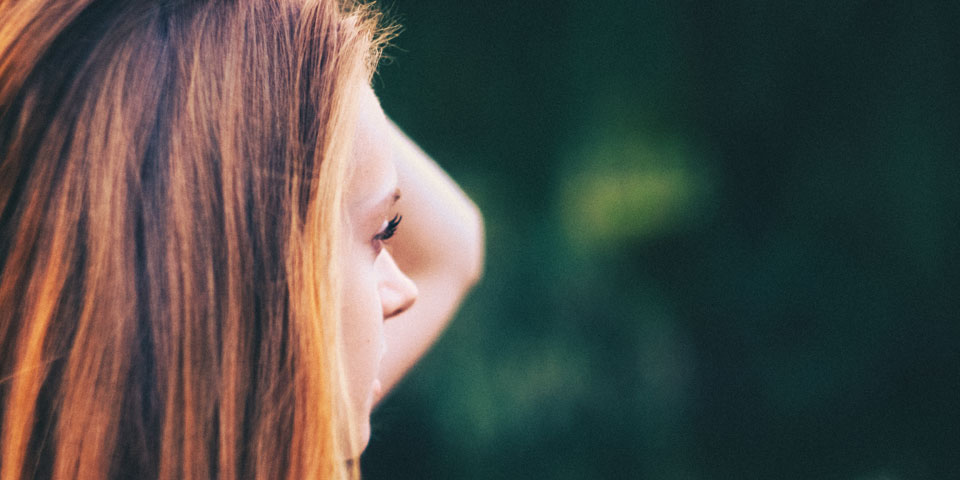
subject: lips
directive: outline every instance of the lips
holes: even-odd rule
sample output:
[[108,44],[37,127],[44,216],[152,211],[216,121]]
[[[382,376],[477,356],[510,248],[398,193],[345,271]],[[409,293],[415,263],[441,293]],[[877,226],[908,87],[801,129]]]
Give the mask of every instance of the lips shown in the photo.
[[375,398],[379,398],[379,397],[382,392],[382,385],[379,379],[375,379],[372,384],[372,388],[373,394]]
[[[382,384],[379,378],[375,378],[372,383],[371,390],[371,400],[374,404],[381,398],[383,389]],[[381,337],[381,347],[379,352],[377,366],[378,366],[377,370],[379,373],[382,369],[382,362],[385,356],[387,346],[385,337]]]

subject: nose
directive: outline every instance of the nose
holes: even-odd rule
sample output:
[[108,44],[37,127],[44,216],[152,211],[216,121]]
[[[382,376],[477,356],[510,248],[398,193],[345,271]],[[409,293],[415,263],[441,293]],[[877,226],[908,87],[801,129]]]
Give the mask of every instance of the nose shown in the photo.
[[409,309],[414,303],[419,293],[415,283],[402,271],[388,251],[384,250],[378,259],[380,274],[380,280],[379,291],[385,320],[395,316]]

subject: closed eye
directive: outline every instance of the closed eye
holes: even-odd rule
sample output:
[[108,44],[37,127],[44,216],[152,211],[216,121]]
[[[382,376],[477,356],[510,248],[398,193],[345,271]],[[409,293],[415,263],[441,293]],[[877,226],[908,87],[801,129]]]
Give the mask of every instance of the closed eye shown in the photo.
[[397,213],[392,219],[387,222],[387,224],[381,232],[375,235],[373,240],[375,249],[378,253],[382,247],[382,243],[390,238],[395,234],[403,216]]

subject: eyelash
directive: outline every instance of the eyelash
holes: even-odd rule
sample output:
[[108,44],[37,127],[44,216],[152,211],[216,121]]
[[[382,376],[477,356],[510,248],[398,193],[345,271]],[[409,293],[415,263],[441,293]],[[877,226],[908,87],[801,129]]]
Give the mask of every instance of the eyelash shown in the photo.
[[390,238],[395,234],[403,216],[397,213],[387,224],[383,231],[374,236],[374,244],[375,248],[378,253],[382,247],[382,243]]

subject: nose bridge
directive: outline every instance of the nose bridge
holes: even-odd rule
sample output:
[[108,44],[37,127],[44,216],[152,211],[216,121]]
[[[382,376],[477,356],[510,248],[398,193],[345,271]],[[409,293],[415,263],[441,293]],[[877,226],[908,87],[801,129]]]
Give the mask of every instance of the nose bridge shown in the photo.
[[398,266],[390,253],[385,250],[382,254],[380,260],[380,272],[379,287],[384,316],[385,320],[410,308],[416,300],[418,293],[417,285]]

